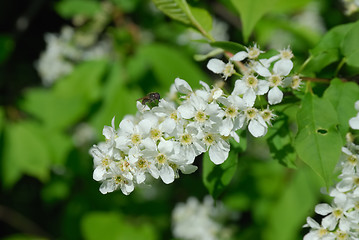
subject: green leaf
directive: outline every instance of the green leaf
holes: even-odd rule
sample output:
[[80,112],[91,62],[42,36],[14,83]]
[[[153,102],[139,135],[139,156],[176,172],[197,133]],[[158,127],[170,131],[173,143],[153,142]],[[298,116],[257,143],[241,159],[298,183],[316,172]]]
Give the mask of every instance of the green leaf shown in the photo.
[[162,44],[150,44],[152,45],[147,45],[140,48],[138,54],[142,55],[152,67],[156,77],[161,86],[160,90],[164,93],[168,92],[176,77],[178,77],[187,81],[193,89],[200,87],[199,81],[210,82],[208,78],[198,66],[196,62],[195,62],[181,51],[172,47]]
[[295,164],[296,156],[295,150],[293,146],[293,142],[289,125],[288,117],[281,113],[280,119],[276,119],[272,127],[270,127],[266,136],[266,140],[270,150],[270,154],[272,158],[280,163],[285,166],[292,168],[296,168]]
[[107,62],[103,61],[93,61],[84,63],[75,68],[73,72],[67,77],[63,79],[51,89],[31,89],[26,92],[24,99],[21,103],[21,107],[27,112],[39,119],[48,129],[63,129],[68,127],[77,122],[85,114],[92,103],[100,97],[101,93],[101,80],[107,68]]
[[245,49],[245,47],[244,46],[240,44],[235,42],[225,41],[218,41],[209,43],[212,47],[215,47],[223,49],[230,52],[234,54],[240,51],[244,51]]
[[319,190],[320,186],[318,179],[308,168],[304,169],[301,169],[286,175],[286,185],[282,193],[278,194],[278,198],[271,208],[269,215],[267,218],[267,222],[265,230],[263,234],[263,240],[280,240],[297,239],[297,237],[302,230],[302,226],[307,216],[313,211],[313,207],[317,202],[320,194]]
[[341,153],[342,141],[339,131],[336,129],[339,123],[336,111],[328,99],[322,99],[310,93],[307,93],[302,102],[302,106],[298,112],[297,116],[298,128],[298,133],[295,140],[295,147],[299,157],[315,171],[324,181],[327,187],[331,186],[335,167],[339,159]]
[[117,61],[111,67],[111,69],[107,79],[106,80],[106,84],[103,90],[103,94],[104,98],[101,106],[91,120],[92,125],[101,133],[104,125],[110,125],[111,119],[115,116],[117,120],[120,119],[127,114],[133,114],[137,112],[136,104],[136,100],[144,94],[137,88],[128,89],[125,84],[123,71]]
[[211,39],[209,32],[212,27],[212,19],[209,13],[204,9],[196,8],[192,7],[184,0],[152,0],[159,10],[160,10],[165,14],[173,19],[195,28],[201,32],[205,37]]
[[231,2],[240,16],[242,23],[243,33],[243,37],[245,42],[248,42],[249,37],[253,30],[257,22],[268,12],[272,10],[275,5],[277,0],[231,0]]
[[310,51],[311,56],[310,60],[306,66],[305,70],[309,72],[318,72],[330,64],[339,61],[341,57],[340,48],[342,42],[344,37],[350,30],[354,26],[351,22],[350,24],[346,24],[338,26],[333,28],[325,34],[321,40],[316,46],[316,47],[311,50]]
[[18,123],[7,124],[7,128],[5,130],[4,143],[5,141],[4,149],[4,153],[2,161],[3,166],[2,167],[3,171],[2,176],[4,187],[10,187],[20,179],[23,174],[27,174],[36,178],[42,181],[48,180],[50,172],[51,157],[47,145],[47,139],[41,133],[43,127],[33,122],[20,122]]
[[353,25],[347,33],[341,43],[341,48],[343,55],[347,58],[346,63],[351,66],[355,67],[359,67],[359,56],[358,58],[359,52],[358,48],[359,30],[359,21],[353,24]]
[[215,165],[209,158],[209,154],[207,151],[203,156],[203,180],[204,184],[210,193],[215,199],[219,197],[231,181],[237,169],[238,159],[238,152],[232,149],[231,150],[227,159],[225,162],[219,165]]
[[334,107],[336,111],[339,122],[339,129],[341,134],[344,140],[346,134],[349,130],[349,125],[348,120],[356,115],[356,111],[354,107],[354,103],[359,97],[359,86],[352,82],[343,82],[339,79],[333,79],[330,85],[324,93],[323,97],[331,102]]
[[110,213],[93,212],[88,214],[82,219],[81,224],[81,229],[85,240],[93,240],[104,239],[108,240],[127,239],[145,239],[151,240],[158,239],[156,232],[154,227],[147,223],[139,224],[136,222],[132,224],[122,216],[116,213]]
[[101,10],[101,6],[100,2],[91,0],[65,0],[58,2],[55,7],[56,10],[63,18],[70,19],[77,15],[79,15],[87,17],[94,17],[96,13],[100,11]]

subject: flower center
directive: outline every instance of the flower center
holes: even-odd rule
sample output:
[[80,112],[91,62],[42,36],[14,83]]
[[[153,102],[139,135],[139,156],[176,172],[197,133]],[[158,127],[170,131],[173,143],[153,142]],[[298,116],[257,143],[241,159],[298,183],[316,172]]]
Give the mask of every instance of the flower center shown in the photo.
[[271,87],[280,86],[282,83],[282,78],[280,76],[276,75],[272,75],[269,79],[270,85]]
[[141,141],[142,137],[141,139],[141,135],[137,134],[133,134],[131,137],[131,141],[133,144],[134,145],[138,145]]
[[272,111],[268,109],[264,109],[266,110],[261,111],[261,115],[264,121],[268,122],[272,119],[273,115]]
[[232,106],[231,106],[227,108],[225,112],[226,116],[231,118],[235,118],[238,114],[238,113],[237,109]]
[[231,75],[235,73],[234,66],[233,64],[229,62],[229,63],[226,64],[224,70],[223,69],[223,74],[225,78],[226,79],[231,76]]
[[245,112],[246,115],[248,119],[253,119],[257,116],[257,112],[258,110],[254,108],[248,108]]
[[137,163],[138,168],[143,169],[143,168],[147,168],[148,167],[148,163],[147,160],[142,157],[140,157]]
[[180,141],[182,145],[188,145],[192,144],[192,136],[190,134],[186,133],[182,135],[181,134]]
[[118,164],[118,165],[121,170],[121,171],[125,172],[123,171],[127,171],[130,165],[126,160],[121,160]]
[[161,153],[157,155],[156,159],[159,164],[163,164],[167,162],[167,156],[165,154]]
[[246,80],[246,85],[249,87],[253,88],[257,87],[258,81],[258,80],[255,76],[251,75],[247,76],[245,80]]
[[195,119],[197,122],[201,122],[202,123],[206,121],[207,119],[207,118],[206,114],[202,111],[197,111],[197,113],[195,115]]
[[248,58],[251,59],[255,59],[260,55],[260,51],[255,45],[254,47],[250,48],[248,52]]
[[324,228],[320,228],[318,232],[318,233],[320,237],[325,236],[328,232],[328,230]]
[[337,218],[340,218],[342,215],[343,211],[340,209],[338,208],[333,211],[333,215]]
[[162,136],[162,132],[158,129],[151,129],[150,133],[150,137],[155,141],[159,140]]
[[203,138],[204,143],[209,146],[210,145],[211,145],[215,142],[215,138],[213,134],[209,133],[207,133]]
[[294,76],[292,77],[291,88],[296,90],[300,87],[302,79],[298,76]]
[[177,116],[177,112],[175,111],[170,114],[170,118],[175,120],[176,122],[178,118]]
[[347,157],[348,162],[352,165],[356,166],[357,164],[357,160],[358,160],[356,156],[355,155],[351,155]]
[[104,160],[103,158],[101,162],[102,166],[107,167],[109,166],[110,161],[108,157],[105,157]]
[[356,184],[358,187],[359,185],[359,177],[354,177],[353,181],[355,185]]
[[280,53],[280,57],[283,59],[290,59],[294,56],[291,50],[287,49],[283,50],[281,50]]

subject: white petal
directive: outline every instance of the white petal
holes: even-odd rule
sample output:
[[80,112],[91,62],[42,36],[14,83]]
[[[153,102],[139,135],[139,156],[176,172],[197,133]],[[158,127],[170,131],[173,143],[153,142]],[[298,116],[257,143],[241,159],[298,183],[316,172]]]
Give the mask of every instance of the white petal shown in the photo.
[[256,95],[253,89],[252,88],[248,88],[246,92],[244,93],[243,98],[243,99],[247,106],[253,106],[255,102],[256,98]]
[[168,118],[164,120],[160,125],[161,132],[162,131],[168,133],[172,133],[176,126],[176,124],[175,120],[171,118]]
[[310,227],[315,229],[319,229],[320,227],[320,226],[315,220],[310,217],[307,217],[307,222]]
[[190,104],[184,104],[180,106],[179,105],[178,109],[177,109],[180,114],[182,118],[189,119],[193,117],[194,117],[195,113],[195,111],[194,107]]
[[333,231],[337,224],[337,220],[333,214],[331,214],[327,216],[322,219],[322,223],[323,227],[325,227],[327,229]]
[[289,74],[293,67],[293,62],[291,60],[287,59],[281,59],[274,64],[273,68],[273,72],[281,76],[287,76]]
[[273,105],[281,102],[283,98],[283,94],[281,90],[277,87],[273,87],[270,91],[269,89],[268,96],[268,100],[269,104]]
[[258,121],[254,119],[252,120],[251,120],[248,126],[248,129],[251,134],[255,137],[260,137],[265,135],[267,131],[267,128],[258,122]]
[[163,182],[167,184],[172,183],[174,180],[174,173],[173,169],[169,166],[167,165],[163,165],[161,169],[160,170],[160,176]]
[[232,95],[235,95],[244,94],[248,88],[246,85],[246,84],[244,80],[237,79],[239,80],[236,80],[234,90],[233,88]]
[[178,78],[176,78],[175,81],[175,86],[178,92],[185,94],[187,94],[191,92],[192,92],[192,88],[190,86],[185,80]]
[[315,212],[323,216],[328,214],[332,212],[333,209],[332,208],[329,204],[324,203],[316,205],[315,210]]
[[114,130],[113,128],[108,126],[104,126],[103,131],[103,135],[104,135],[106,139],[111,139],[111,138],[113,135],[113,130]]
[[194,172],[198,169],[198,167],[193,165],[182,165],[180,169],[182,173],[186,174],[190,174]]
[[259,80],[257,87],[257,95],[263,95],[268,92],[269,88],[269,82],[264,80]]
[[359,129],[359,118],[358,116],[353,118],[352,117],[349,121],[349,124],[352,129]]
[[254,71],[255,71],[260,75],[264,77],[270,77],[271,75],[270,71],[265,67],[258,63],[253,66]]
[[163,153],[168,153],[172,152],[173,148],[173,141],[166,141],[164,140],[160,142],[158,146],[159,151]]
[[223,73],[224,69],[226,64],[221,60],[213,58],[214,59],[210,59],[207,65],[207,68],[213,72],[219,74],[219,73]]
[[120,130],[125,132],[126,133],[133,133],[134,131],[134,124],[128,119],[123,119],[120,123],[119,128],[120,126]]
[[103,177],[106,172],[106,170],[103,166],[99,166],[97,167],[96,167],[93,173],[93,178],[95,181],[99,181],[103,180]]
[[210,159],[213,163],[217,165],[222,163],[228,158],[229,148],[224,148],[219,144],[218,143],[213,145],[209,148],[209,153]]
[[206,91],[210,92],[211,91],[209,85],[206,83],[202,81],[198,82],[204,87]]
[[248,57],[248,53],[245,51],[241,51],[235,54],[235,55],[230,58],[230,60],[235,61],[241,61]]
[[140,184],[145,181],[146,177],[145,173],[142,171],[141,172],[137,172],[136,179],[137,184]]
[[353,180],[350,178],[346,178],[344,179],[337,184],[336,186],[338,190],[338,191],[342,192],[346,192],[352,189],[353,185]]
[[229,118],[225,118],[222,122],[219,128],[219,131],[222,136],[228,136],[232,130],[233,128],[233,121]]

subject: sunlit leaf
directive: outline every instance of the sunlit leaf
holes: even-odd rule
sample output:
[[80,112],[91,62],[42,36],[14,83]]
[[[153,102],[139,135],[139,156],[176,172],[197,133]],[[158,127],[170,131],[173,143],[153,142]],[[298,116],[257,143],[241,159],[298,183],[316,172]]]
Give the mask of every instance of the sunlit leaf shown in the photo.
[[300,159],[310,166],[324,181],[327,187],[331,185],[335,167],[339,159],[341,153],[342,141],[340,134],[337,128],[339,123],[335,109],[329,100],[320,98],[308,92],[302,102],[302,105],[297,115],[298,129],[298,133],[295,140],[295,147]]
[[318,44],[310,51],[311,55],[311,59],[306,66],[305,70],[308,72],[318,72],[330,64],[339,61],[341,57],[340,47],[345,35],[346,35],[353,26],[351,22],[350,24],[346,24],[338,26],[333,28],[325,34]]
[[152,0],[159,10],[161,10],[165,14],[173,19],[193,27],[200,31],[204,36],[210,36],[208,34],[212,27],[212,19],[208,12],[204,9],[196,8],[192,7],[184,0]]
[[358,58],[359,52],[358,48],[359,30],[359,21],[352,26],[345,36],[342,42],[341,43],[341,48],[343,55],[347,58],[346,63],[351,66],[355,67],[359,67],[359,56]]
[[276,0],[231,0],[231,2],[240,16],[242,23],[243,33],[243,37],[245,41],[246,42],[247,42],[257,22],[268,12],[275,6]]
[[51,156],[46,143],[46,139],[41,130],[41,126],[32,122],[21,122],[8,124],[5,130],[5,140],[4,153],[2,161],[3,166],[2,167],[3,171],[1,175],[4,186],[9,187],[19,180],[23,174],[26,174],[34,177],[42,181],[46,181],[49,177],[50,172]]
[[285,187],[279,196],[275,204],[271,207],[265,230],[263,236],[263,240],[280,240],[297,239],[298,234],[302,229],[303,224],[306,218],[313,211],[313,206],[317,203],[320,192],[320,183],[317,177],[313,175],[311,169],[301,169],[291,173],[289,178],[288,175]]
[[199,87],[199,81],[209,82],[208,76],[204,74],[204,73],[193,60],[181,52],[181,50],[175,49],[163,44],[152,44],[143,47],[139,49],[139,54],[143,55],[149,65],[151,65],[154,71],[156,77],[160,84],[161,91],[166,92],[170,89],[170,87],[174,82],[175,78],[179,77],[187,81],[194,89]]
[[62,0],[64,1],[59,1],[56,5],[56,9],[59,14],[60,15],[64,18],[66,18],[70,19],[75,16],[79,15],[87,17],[93,17],[101,8],[100,2],[91,0]]
[[146,223],[141,224],[135,223],[132,224],[119,214],[110,212],[106,213],[97,212],[93,212],[87,214],[82,220],[81,225],[81,229],[83,233],[84,239],[89,240],[106,239],[110,240],[125,239],[146,239],[150,240],[159,239],[154,228],[150,224]]

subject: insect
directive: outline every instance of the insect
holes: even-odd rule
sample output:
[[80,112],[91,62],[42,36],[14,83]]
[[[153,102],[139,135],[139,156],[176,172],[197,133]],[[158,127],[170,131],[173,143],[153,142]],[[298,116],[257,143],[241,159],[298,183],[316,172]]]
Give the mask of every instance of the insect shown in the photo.
[[156,92],[152,92],[143,97],[136,100],[137,101],[143,100],[140,102],[144,105],[148,104],[149,103],[154,103],[160,99],[160,94]]

